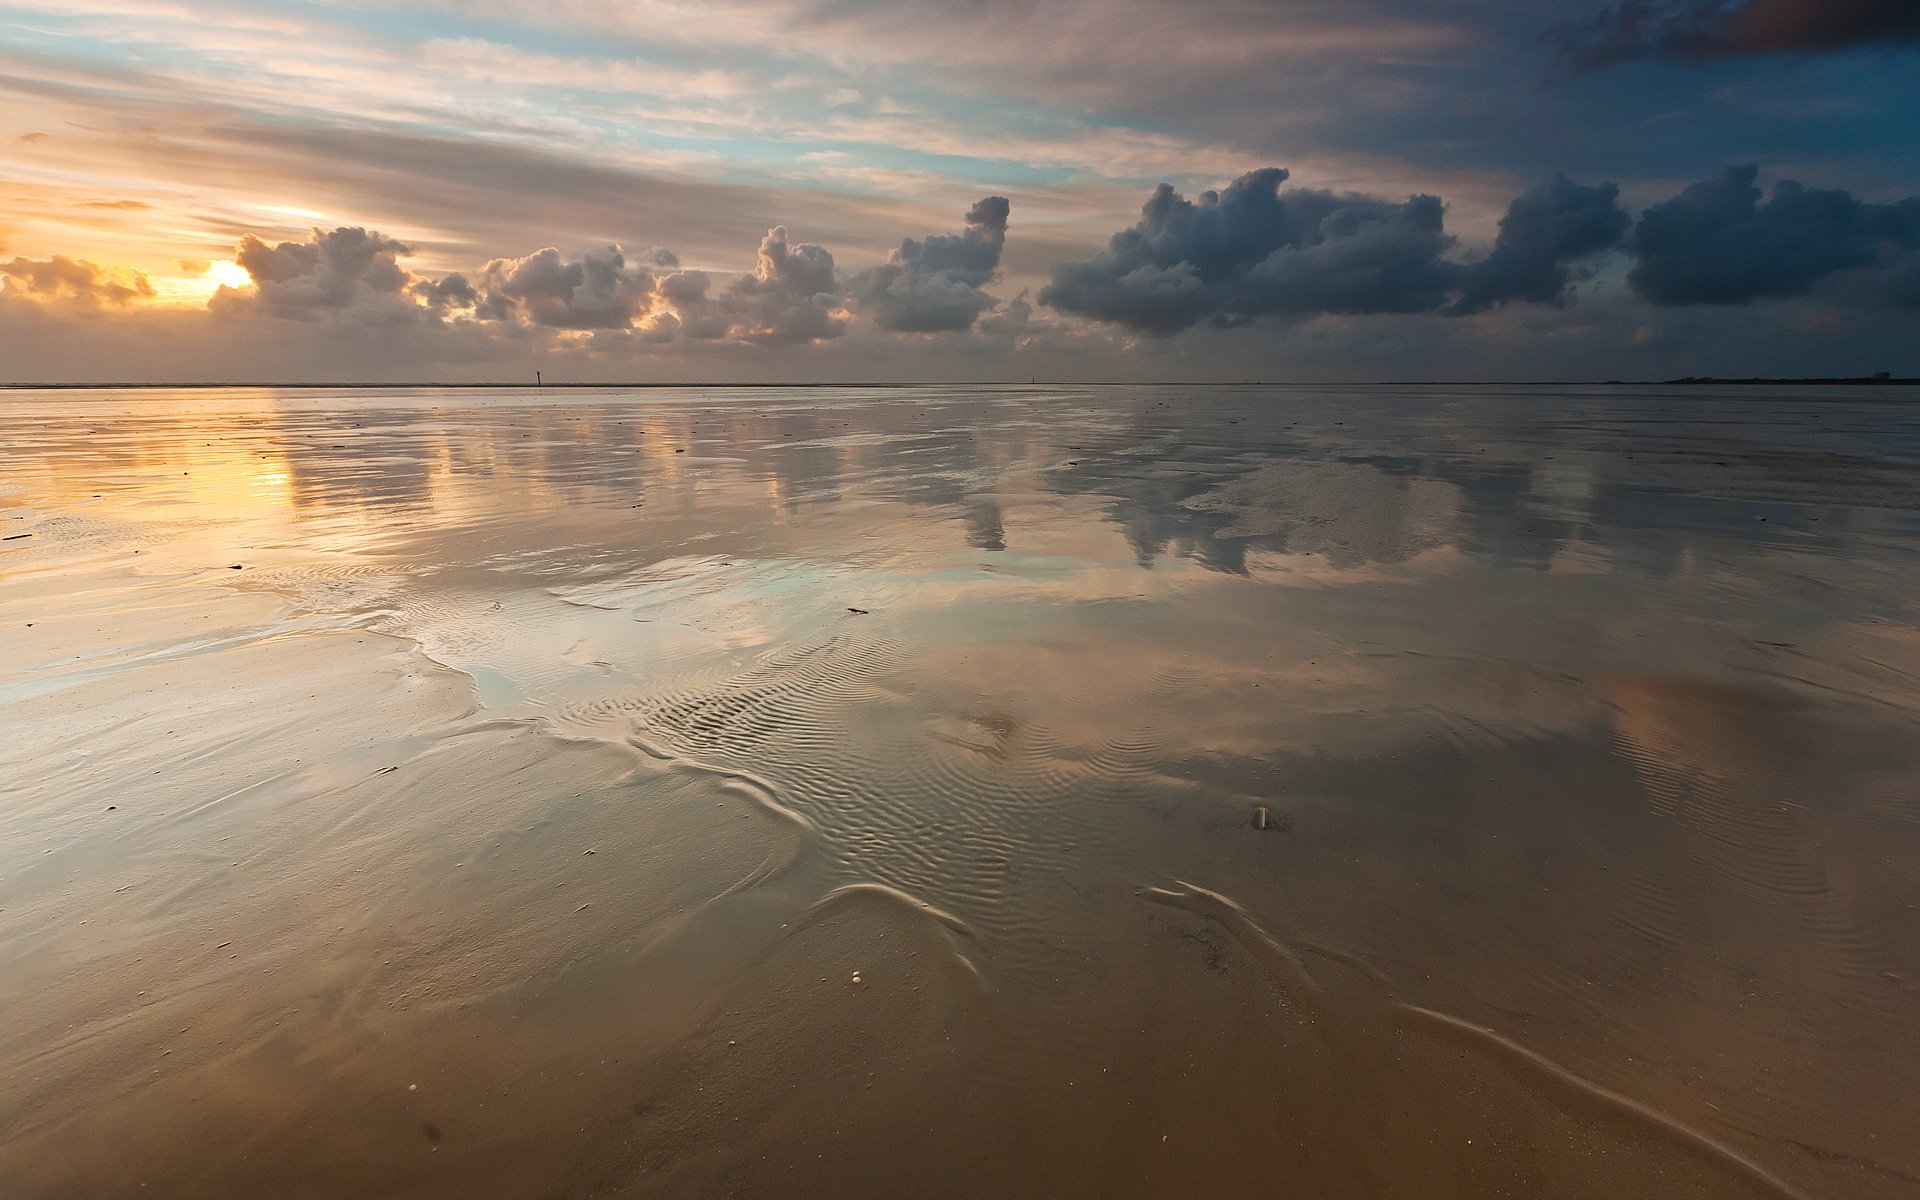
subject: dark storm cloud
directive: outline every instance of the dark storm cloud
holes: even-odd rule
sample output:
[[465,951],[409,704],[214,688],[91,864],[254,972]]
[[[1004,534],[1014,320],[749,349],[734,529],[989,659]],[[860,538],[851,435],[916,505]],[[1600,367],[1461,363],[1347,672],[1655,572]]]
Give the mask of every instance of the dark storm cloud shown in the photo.
[[1627,0],[1564,34],[1564,53],[1579,66],[1600,67],[1636,59],[1657,57],[1689,61],[1782,54],[1820,54],[1870,46],[1905,47],[1920,45],[1920,5],[1911,0],[1711,0],[1659,5],[1641,0]]
[[839,310],[842,291],[831,254],[818,244],[790,242],[785,226],[776,226],[762,239],[753,271],[735,279],[720,302],[733,336],[748,343],[787,344],[829,340],[842,334],[847,323]]
[[1486,258],[1468,267],[1462,277],[1461,294],[1452,311],[1468,314],[1510,301],[1561,303],[1571,282],[1572,264],[1616,247],[1627,232],[1632,218],[1619,206],[1617,185],[1583,186],[1557,174],[1551,182],[1517,196],[1500,222],[1495,246]]
[[484,295],[475,310],[484,319],[519,319],[540,327],[580,330],[626,329],[651,309],[659,280],[656,268],[672,269],[679,264],[670,252],[654,251],[645,262],[629,262],[625,250],[616,245],[568,259],[551,246],[519,259],[489,261],[484,270]]
[[50,259],[37,261],[19,257],[0,263],[0,277],[6,284],[0,291],[0,298],[29,297],[38,302],[81,308],[123,307],[155,295],[147,275],[139,272],[119,271],[62,255],[54,255]]
[[957,235],[931,235],[923,240],[908,238],[878,266],[860,274],[854,286],[862,307],[873,314],[876,324],[883,330],[917,333],[966,330],[998,302],[981,289],[996,276],[1005,243],[1010,206],[1006,197],[990,196],[975,203],[965,216],[965,230]]
[[1205,191],[1195,203],[1163,183],[1145,203],[1138,223],[1113,235],[1107,248],[1087,261],[1058,263],[1037,299],[1060,310],[1163,336],[1205,321],[1233,325],[1266,314],[1404,312],[1435,308],[1449,288],[1455,269],[1439,258],[1453,243],[1442,227],[1442,205],[1436,197],[1416,196],[1399,203],[1373,197],[1297,189],[1280,195],[1287,170],[1269,167],[1240,176],[1220,192]]
[[1569,263],[1617,243],[1627,224],[1611,186],[1585,187],[1562,178],[1522,196],[1510,208],[1492,255],[1470,267],[1443,258],[1455,242],[1443,228],[1444,206],[1438,197],[1418,194],[1403,201],[1306,189],[1280,190],[1288,172],[1271,167],[1242,175],[1221,192],[1205,192],[1193,203],[1163,183],[1148,201],[1137,224],[1114,235],[1107,249],[1087,261],[1058,263],[1038,299],[1060,310],[1163,336],[1203,322],[1230,326],[1268,315],[1378,314],[1440,311],[1458,294],[1452,311],[1467,314],[1509,301],[1559,302],[1570,280]]
[[1916,301],[1912,282],[1920,271],[1920,196],[1885,205],[1863,202],[1845,190],[1808,188],[1794,181],[1779,181],[1764,202],[1754,166],[1729,167],[1712,179],[1690,184],[1679,195],[1644,211],[1630,243],[1637,259],[1627,281],[1639,295],[1659,305],[1746,304],[1758,299],[1802,296],[1832,275],[1858,272],[1847,281],[1849,292],[1870,302],[1905,308]]
[[341,227],[330,231],[312,230],[306,241],[269,244],[250,233],[242,237],[234,258],[253,277],[254,289],[246,292],[223,288],[216,298],[216,305],[227,312],[246,310],[283,318],[310,319],[331,316],[380,323],[417,319],[421,310],[408,296],[417,278],[397,261],[413,249],[396,239],[359,227]]

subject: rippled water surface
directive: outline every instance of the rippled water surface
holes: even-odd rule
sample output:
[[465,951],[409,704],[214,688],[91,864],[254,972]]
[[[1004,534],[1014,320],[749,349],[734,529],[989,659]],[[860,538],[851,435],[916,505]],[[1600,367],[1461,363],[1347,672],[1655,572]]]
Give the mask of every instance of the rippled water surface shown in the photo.
[[0,392],[0,1173],[8,1197],[1915,1197],[1920,1180],[1920,396],[1898,389],[1133,388]]

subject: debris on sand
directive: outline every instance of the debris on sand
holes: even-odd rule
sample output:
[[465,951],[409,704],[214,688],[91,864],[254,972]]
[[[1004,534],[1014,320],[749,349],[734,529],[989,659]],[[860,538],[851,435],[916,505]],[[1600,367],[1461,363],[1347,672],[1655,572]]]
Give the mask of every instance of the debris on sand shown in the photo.
[[869,610],[849,606],[847,609],[848,613],[859,615],[869,615]]
[[1272,812],[1267,805],[1255,806],[1252,824],[1254,829],[1263,832],[1289,832],[1292,828],[1292,819],[1285,814]]

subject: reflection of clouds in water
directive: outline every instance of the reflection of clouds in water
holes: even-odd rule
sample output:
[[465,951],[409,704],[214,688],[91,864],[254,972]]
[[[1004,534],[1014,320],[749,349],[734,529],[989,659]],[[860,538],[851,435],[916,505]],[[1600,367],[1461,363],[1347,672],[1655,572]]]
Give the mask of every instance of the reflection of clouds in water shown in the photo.
[[1004,551],[1007,547],[1002,513],[998,504],[990,500],[982,499],[970,505],[965,518],[967,544],[976,548],[991,551]]
[[1547,569],[1574,547],[1599,547],[1662,575],[1723,549],[1738,557],[1752,542],[1842,545],[1872,521],[1869,505],[1911,505],[1900,458],[1908,433],[1875,404],[1833,405],[1779,446],[1780,413],[1761,399],[1734,405],[1634,392],[1605,399],[1603,420],[1593,396],[1519,392],[1463,393],[1145,388],[874,391],[673,390],[551,399],[514,393],[314,396],[261,394],[251,406],[169,397],[116,417],[101,437],[84,436],[85,414],[61,436],[37,425],[19,446],[55,475],[50,491],[98,491],[103,470],[173,479],[181,500],[250,521],[338,519],[344,541],[359,518],[361,549],[487,525],[532,509],[571,522],[588,510],[631,512],[631,521],[595,544],[644,537],[665,514],[707,515],[734,533],[845,510],[847,501],[896,501],[892,533],[925,519],[928,534],[952,548],[1021,549],[1063,500],[1095,496],[1143,568],[1177,555],[1219,572],[1246,574],[1251,554],[1324,557],[1337,565],[1396,562],[1444,543],[1497,566]]
[[1450,542],[1459,507],[1457,488],[1438,480],[1390,476],[1372,467],[1338,462],[1298,460],[1266,465],[1184,503],[1190,509],[1228,514],[1232,522],[1214,533],[1214,537],[1275,542],[1291,553],[1324,555],[1337,566],[1399,561]]
[[1591,510],[1596,483],[1594,466],[1589,462],[1548,459],[1534,466],[1530,481],[1530,493],[1544,513],[1575,521],[1585,520]]

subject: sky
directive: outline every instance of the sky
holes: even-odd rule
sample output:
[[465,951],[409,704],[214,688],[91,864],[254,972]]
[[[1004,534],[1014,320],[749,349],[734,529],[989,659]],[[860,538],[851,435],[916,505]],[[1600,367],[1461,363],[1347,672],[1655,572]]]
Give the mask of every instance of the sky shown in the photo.
[[1883,0],[545,0],[0,0],[0,383],[134,382],[567,382],[1294,381],[1612,379],[1920,371],[1920,2]]

